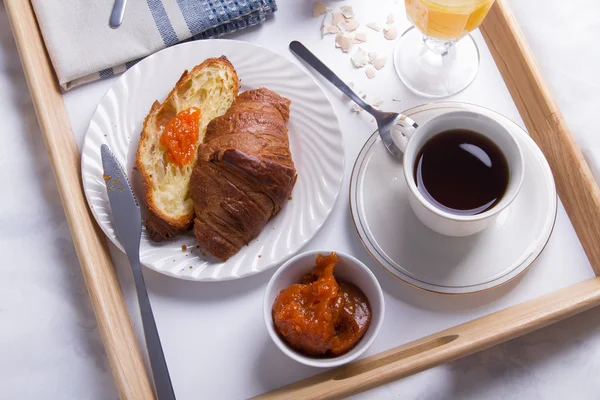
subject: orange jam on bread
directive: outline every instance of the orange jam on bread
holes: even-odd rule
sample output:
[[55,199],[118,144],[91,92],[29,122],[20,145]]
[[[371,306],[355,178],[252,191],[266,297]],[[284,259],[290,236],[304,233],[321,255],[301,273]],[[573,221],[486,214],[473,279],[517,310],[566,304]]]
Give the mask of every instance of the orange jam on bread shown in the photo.
[[167,123],[160,138],[160,143],[167,148],[168,161],[181,167],[190,163],[194,157],[194,153],[196,152],[199,133],[199,120],[201,116],[200,110],[196,107],[192,107],[180,112]]
[[310,356],[338,356],[345,353],[353,348],[363,336],[367,329],[371,319],[371,312],[368,300],[362,291],[354,285],[344,282],[338,282],[332,273],[338,261],[338,255],[332,252],[329,256],[318,255],[316,265],[312,272],[305,275],[300,284],[294,284],[280,292],[274,303],[272,313],[275,326],[278,333],[290,346],[303,353]]

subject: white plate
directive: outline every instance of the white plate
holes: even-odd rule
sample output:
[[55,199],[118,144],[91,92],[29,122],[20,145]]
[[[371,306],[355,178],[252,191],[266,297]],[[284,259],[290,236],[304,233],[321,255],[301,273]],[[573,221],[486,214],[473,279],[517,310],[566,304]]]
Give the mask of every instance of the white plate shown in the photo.
[[419,106],[406,111],[408,115],[420,124],[441,113],[464,109],[482,113],[497,120],[515,133],[522,148],[525,161],[525,174],[522,188],[512,205],[500,214],[495,225],[478,234],[462,238],[449,237],[438,234],[421,224],[412,211],[408,202],[409,191],[404,178],[401,165],[390,156],[381,142],[377,132],[372,135],[359,154],[353,170],[350,187],[350,200],[352,216],[359,235],[366,248],[381,265],[398,278],[416,287],[433,292],[449,294],[464,294],[490,289],[509,281],[525,271],[543,250],[550,237],[556,217],[557,207],[557,197],[553,178],[548,164],[538,147],[525,131],[509,119],[483,107],[462,103],[444,102]]
[[[82,152],[82,174],[85,193],[94,216],[109,239],[122,250],[121,245],[115,235],[106,190],[102,176],[100,145],[106,143],[126,170],[138,199],[143,199],[139,174],[134,171],[135,155],[143,120],[155,99],[162,102],[185,69],[190,69],[207,58],[225,55],[233,64],[241,80],[241,91],[264,86],[291,100],[291,115],[288,124],[291,150],[298,174],[291,201],[266,225],[259,236],[226,262],[221,263],[201,253],[192,234],[182,235],[164,243],[151,242],[143,229],[140,251],[141,262],[146,266],[159,272],[179,278],[202,281],[229,280],[251,275],[282,263],[294,254],[315,235],[330,214],[339,192],[344,170],[344,153],[343,140],[338,121],[330,101],[312,77],[286,58],[261,47],[244,42],[225,40],[203,40],[181,44],[161,51],[143,60],[123,74],[101,100],[91,120],[85,139]],[[182,251],[182,246],[186,246],[188,251]]]

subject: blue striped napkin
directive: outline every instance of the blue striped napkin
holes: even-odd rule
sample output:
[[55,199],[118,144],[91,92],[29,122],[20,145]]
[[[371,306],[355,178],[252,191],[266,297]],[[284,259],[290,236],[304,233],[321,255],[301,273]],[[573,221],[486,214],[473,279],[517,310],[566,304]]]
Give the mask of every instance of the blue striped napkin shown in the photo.
[[107,24],[114,0],[70,0],[67,7],[63,0],[31,0],[48,51],[61,86],[66,89],[88,82],[112,76],[123,72],[145,57],[161,49],[185,41],[219,37],[261,23],[278,8],[274,0],[144,0],[128,1],[123,22],[119,29],[111,29]]

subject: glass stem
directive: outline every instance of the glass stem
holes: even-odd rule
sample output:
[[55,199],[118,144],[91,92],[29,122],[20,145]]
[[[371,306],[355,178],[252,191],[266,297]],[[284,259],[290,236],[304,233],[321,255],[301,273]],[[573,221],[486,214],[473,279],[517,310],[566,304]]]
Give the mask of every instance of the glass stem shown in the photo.
[[455,42],[452,40],[442,40],[424,36],[423,39],[424,44],[433,52],[438,55],[445,56],[448,52]]

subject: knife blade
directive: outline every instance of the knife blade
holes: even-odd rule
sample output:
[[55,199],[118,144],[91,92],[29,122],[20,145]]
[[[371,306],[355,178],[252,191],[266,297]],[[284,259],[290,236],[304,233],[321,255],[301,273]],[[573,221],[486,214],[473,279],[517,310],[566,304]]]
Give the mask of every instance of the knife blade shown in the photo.
[[139,249],[141,234],[141,214],[139,206],[123,170],[107,145],[103,144],[101,147],[102,162],[104,171],[103,178],[107,189],[115,230],[118,238],[128,256],[134,253],[139,254]]
[[175,398],[169,373],[146,288],[139,257],[139,250],[142,226],[140,209],[126,175],[121,166],[106,144],[102,144],[101,149],[101,155],[103,167],[103,178],[106,186],[116,234],[123,247],[131,265],[140,309],[143,328],[158,400],[170,400]]

